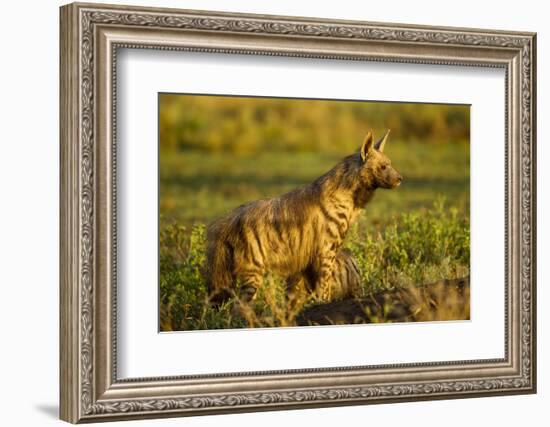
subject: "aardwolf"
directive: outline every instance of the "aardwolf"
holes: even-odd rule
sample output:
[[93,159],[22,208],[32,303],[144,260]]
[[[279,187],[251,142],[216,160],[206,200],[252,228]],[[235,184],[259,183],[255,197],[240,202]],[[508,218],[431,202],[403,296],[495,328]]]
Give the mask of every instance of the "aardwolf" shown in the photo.
[[402,177],[392,166],[389,158],[383,153],[389,132],[374,144],[372,132],[367,133],[359,151],[344,158],[336,166],[309,185],[294,190],[279,197],[255,201],[241,206],[210,224],[207,231],[207,250],[206,279],[211,302],[217,304],[234,295],[247,302],[253,298],[266,273],[274,273],[285,280],[290,294],[301,283],[305,283],[308,290],[318,301],[331,301],[334,262],[350,226],[361,211],[371,199],[378,188],[393,189],[400,185]]

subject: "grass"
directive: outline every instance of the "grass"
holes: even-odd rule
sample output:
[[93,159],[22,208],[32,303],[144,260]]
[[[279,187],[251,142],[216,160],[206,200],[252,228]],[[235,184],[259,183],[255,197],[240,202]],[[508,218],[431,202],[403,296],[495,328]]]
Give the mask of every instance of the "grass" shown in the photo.
[[[209,154],[202,152],[161,151],[160,200],[160,293],[161,331],[282,326],[293,325],[296,314],[288,311],[281,279],[267,276],[251,308],[237,307],[237,301],[230,301],[215,310],[206,304],[206,290],[201,273],[205,259],[204,250],[205,227],[208,222],[247,201],[279,195],[298,186],[307,184],[333,166],[344,154],[262,152],[253,156],[226,153]],[[362,295],[366,296],[398,288],[418,286],[444,279],[460,278],[469,275],[469,147],[467,143],[439,144],[403,143],[391,140],[386,151],[396,168],[404,177],[403,185],[395,190],[380,190],[348,234],[346,244],[357,260],[362,274]],[[431,320],[454,318],[449,311],[430,316]],[[385,319],[370,319],[377,322]]]
[[[174,151],[160,152],[160,209],[162,225],[174,223],[189,226],[198,223],[206,223],[240,205],[249,201],[280,195],[299,186],[308,184],[335,165],[348,151],[341,150],[337,153],[311,153],[264,152],[254,155],[238,155],[230,153],[215,154],[193,151],[182,152]],[[469,143],[441,144],[405,143],[393,140],[388,143],[388,152],[393,164],[404,177],[403,185],[396,191],[378,191],[374,199],[364,212],[371,222],[384,224],[393,213],[431,207],[436,198],[442,195],[463,214],[467,215],[469,211]]]

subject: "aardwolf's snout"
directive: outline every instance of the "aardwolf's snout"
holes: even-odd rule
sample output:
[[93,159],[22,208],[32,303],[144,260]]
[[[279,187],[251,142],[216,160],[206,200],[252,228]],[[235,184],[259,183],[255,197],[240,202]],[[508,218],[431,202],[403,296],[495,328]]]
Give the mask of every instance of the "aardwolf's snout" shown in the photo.
[[401,183],[403,179],[401,175],[398,175],[395,179],[393,186],[393,188],[397,188],[396,187],[400,186]]

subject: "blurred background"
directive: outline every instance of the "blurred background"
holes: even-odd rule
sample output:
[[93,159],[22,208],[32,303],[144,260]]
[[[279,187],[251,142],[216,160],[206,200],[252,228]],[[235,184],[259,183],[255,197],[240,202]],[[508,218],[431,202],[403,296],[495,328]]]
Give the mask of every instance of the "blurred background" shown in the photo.
[[438,197],[443,197],[463,214],[469,216],[469,159],[470,107],[462,105],[291,99],[171,94],[159,94],[160,167],[160,202],[161,224],[176,223],[186,226],[209,221],[247,201],[279,195],[296,187],[307,184],[331,168],[341,158],[358,149],[366,132],[372,128],[377,139],[388,129],[392,131],[386,150],[394,165],[404,178],[403,185],[396,191],[379,191],[374,202],[367,207],[367,216],[375,225],[394,214],[410,209],[431,208]]

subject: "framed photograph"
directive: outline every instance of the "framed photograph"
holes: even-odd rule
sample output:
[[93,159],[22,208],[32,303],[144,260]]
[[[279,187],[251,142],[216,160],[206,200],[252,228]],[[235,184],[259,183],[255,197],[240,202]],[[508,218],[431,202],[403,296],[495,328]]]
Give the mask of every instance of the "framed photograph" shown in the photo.
[[535,276],[536,195],[535,150],[536,36],[529,33],[104,5],[72,4],[61,7],[61,51],[60,118],[61,151],[60,418],[72,423],[527,393],[536,392]]

